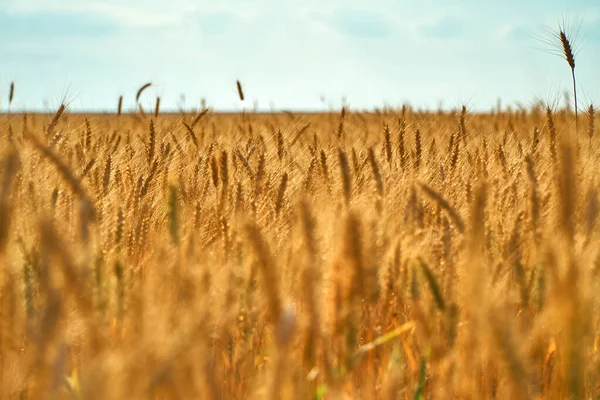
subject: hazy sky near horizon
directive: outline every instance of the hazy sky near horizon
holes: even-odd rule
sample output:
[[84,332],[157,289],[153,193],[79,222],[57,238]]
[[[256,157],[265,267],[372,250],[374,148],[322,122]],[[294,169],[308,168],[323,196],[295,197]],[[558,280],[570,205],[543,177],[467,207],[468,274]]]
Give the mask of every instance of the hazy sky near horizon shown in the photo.
[[9,82],[15,81],[15,108],[53,111],[66,96],[73,110],[114,110],[120,94],[127,109],[135,105],[135,91],[147,81],[154,85],[143,94],[142,104],[149,107],[161,95],[163,108],[177,109],[184,94],[186,107],[198,107],[203,96],[211,108],[239,110],[235,81],[241,80],[251,107],[255,100],[260,109],[312,109],[339,108],[343,97],[351,108],[365,109],[408,102],[419,108],[456,107],[464,103],[475,109],[490,109],[501,97],[503,104],[530,104],[536,98],[554,100],[571,88],[569,68],[565,60],[538,49],[546,46],[533,38],[543,23],[556,28],[561,16],[580,23],[576,71],[581,101],[600,101],[600,0],[531,0],[449,1],[445,0],[319,1],[234,0],[220,1],[172,0],[167,2],[155,0],[134,1],[114,0],[0,0],[0,111],[6,110]]

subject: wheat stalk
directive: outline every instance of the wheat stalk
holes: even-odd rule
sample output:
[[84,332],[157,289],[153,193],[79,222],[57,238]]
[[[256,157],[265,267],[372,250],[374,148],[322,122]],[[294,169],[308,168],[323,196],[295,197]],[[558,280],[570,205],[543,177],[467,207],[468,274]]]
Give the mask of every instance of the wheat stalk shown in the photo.
[[148,82],[140,87],[137,92],[136,95],[136,103],[139,103],[140,98],[143,92],[153,84],[150,82]]
[[9,107],[12,103],[14,98],[15,85],[14,82],[11,82],[9,90],[9,99],[8,97],[9,103]]
[[384,151],[385,149],[386,158],[389,164],[391,164],[392,160],[392,151],[391,134],[389,126],[386,123],[384,126]]
[[123,95],[119,96],[117,108],[117,115],[120,116],[121,116],[122,112],[123,100]]
[[576,83],[575,70],[575,60],[571,42],[565,33],[563,29],[560,29],[559,34],[560,42],[561,42],[565,58],[570,68],[571,68],[573,85],[574,101],[574,105],[576,120],[577,121],[578,110],[577,95]]
[[237,90],[240,101],[244,101],[245,99],[244,94],[241,83],[238,79],[236,82]]
[[173,185],[169,186],[168,214],[169,226],[169,230],[172,242],[175,245],[179,245],[180,240],[179,229],[179,208],[177,196],[177,188]]
[[196,148],[199,148],[199,145],[197,137],[193,130],[193,128],[184,121],[182,121],[183,126],[186,128],[186,131],[194,144]]
[[346,153],[342,150],[338,148],[338,156],[339,162],[342,181],[343,193],[346,204],[349,204],[351,197],[352,188],[351,184],[350,169]]
[[54,115],[50,123],[46,129],[46,135],[51,138],[57,125],[64,113],[66,109],[66,108],[65,104],[61,104],[57,111]]
[[415,164],[414,164],[416,169],[420,169],[419,168],[421,164],[422,155],[422,151],[421,134],[419,129],[418,128],[415,132]]
[[288,182],[288,174],[284,173],[281,178],[281,180],[277,194],[276,206],[275,207],[276,216],[279,217],[281,211],[283,206],[284,198]]
[[154,160],[155,155],[156,141],[156,129],[154,120],[150,120],[149,127],[149,142],[147,146],[146,147],[146,153],[148,164],[151,165]]
[[103,192],[105,196],[108,192],[110,183],[111,171],[112,162],[112,158],[109,154],[106,160],[104,173],[103,182]]
[[272,254],[268,248],[258,228],[255,224],[247,224],[245,228],[246,236],[250,243],[257,259],[258,266],[262,276],[268,302],[268,311],[273,321],[279,321],[282,310],[282,305],[279,292],[279,280]]
[[203,109],[194,119],[190,125],[190,126],[192,129],[197,125],[199,121],[207,115],[209,111],[208,109]]
[[372,170],[376,185],[377,192],[380,198],[384,198],[384,188],[383,181],[376,158],[373,148],[369,148],[368,155],[369,162]]
[[16,152],[10,152],[2,162],[3,175],[0,184],[0,255],[3,254],[5,248],[8,241],[8,237],[12,216],[12,206],[9,200],[11,184],[20,167],[20,161]]
[[160,107],[161,99],[162,98],[158,97],[156,99],[154,115],[155,119],[159,117],[158,116],[160,111]]
[[576,83],[575,68],[576,42],[579,26],[575,24],[573,25],[573,29],[569,29],[567,21],[559,22],[558,30],[544,25],[541,29],[541,34],[536,38],[539,40],[549,46],[550,46],[550,52],[562,56],[567,62],[571,71],[571,74],[573,86],[574,104],[576,123],[576,129],[577,131],[578,111],[577,92]]
[[420,184],[421,189],[433,200],[443,209],[447,212],[457,228],[461,233],[465,230],[464,222],[457,212],[443,196],[439,193],[425,184]]
[[590,105],[587,111],[588,119],[588,134],[590,141],[590,145],[593,136],[595,132],[595,109],[592,103]]

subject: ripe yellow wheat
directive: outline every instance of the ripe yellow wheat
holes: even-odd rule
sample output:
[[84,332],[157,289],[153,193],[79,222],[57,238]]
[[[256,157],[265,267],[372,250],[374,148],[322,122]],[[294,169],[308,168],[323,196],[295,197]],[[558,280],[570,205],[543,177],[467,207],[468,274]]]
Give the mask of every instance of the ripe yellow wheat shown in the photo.
[[401,399],[424,398],[531,399],[591,398],[600,391],[599,315],[600,229],[597,223],[599,146],[590,106],[588,134],[576,135],[573,113],[546,109],[488,114],[415,112],[409,107],[372,113],[310,114],[297,113],[220,115],[206,109],[196,114],[162,115],[158,97],[154,113],[122,113],[122,97],[116,115],[76,115],[61,107],[55,115],[11,114],[0,117],[0,398],[83,398],[87,399],[174,398],[248,399],[252,398]]

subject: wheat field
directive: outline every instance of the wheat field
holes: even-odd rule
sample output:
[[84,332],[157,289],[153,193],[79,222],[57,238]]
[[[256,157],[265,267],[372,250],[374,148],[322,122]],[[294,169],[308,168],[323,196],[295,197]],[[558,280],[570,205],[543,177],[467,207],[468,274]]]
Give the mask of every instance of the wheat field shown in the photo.
[[286,113],[162,113],[76,114],[61,106],[56,114],[3,114],[0,123],[0,398],[18,399],[593,399],[600,394],[599,310],[600,230],[598,224],[599,144],[594,132],[593,108],[576,123],[570,110],[533,107],[529,111],[468,112],[419,112],[409,107],[367,113],[348,110],[319,114]]

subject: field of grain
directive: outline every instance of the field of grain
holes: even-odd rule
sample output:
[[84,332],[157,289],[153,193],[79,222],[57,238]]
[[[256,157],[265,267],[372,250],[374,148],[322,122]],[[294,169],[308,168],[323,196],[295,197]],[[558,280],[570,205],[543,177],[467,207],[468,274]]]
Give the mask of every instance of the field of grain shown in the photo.
[[573,112],[535,107],[528,111],[425,113],[406,108],[368,113],[345,111],[322,114],[215,113],[81,115],[61,108],[57,114],[3,114],[0,124],[0,398],[135,399],[453,399],[592,399],[600,393],[599,310],[600,228],[597,224],[600,146],[589,114],[579,113],[577,130]]

